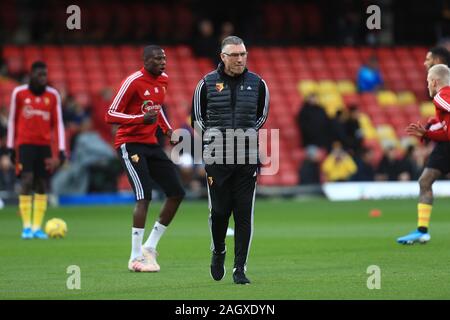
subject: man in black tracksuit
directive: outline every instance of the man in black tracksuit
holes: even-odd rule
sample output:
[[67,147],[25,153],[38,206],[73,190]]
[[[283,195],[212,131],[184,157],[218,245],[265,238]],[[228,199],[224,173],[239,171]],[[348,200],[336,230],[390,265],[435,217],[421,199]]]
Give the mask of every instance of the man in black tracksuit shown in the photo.
[[194,93],[192,111],[192,125],[203,134],[203,158],[207,175],[210,216],[210,225],[212,237],[212,248],[211,275],[213,279],[218,281],[224,278],[226,272],[224,264],[226,251],[225,239],[231,212],[235,222],[235,254],[233,279],[236,284],[246,284],[250,283],[245,274],[247,261],[253,230],[253,220],[255,193],[258,165],[258,131],[264,124],[268,116],[269,104],[269,93],[265,80],[246,69],[247,53],[243,40],[235,36],[224,38],[220,55],[222,61],[216,70],[209,73],[200,80]]

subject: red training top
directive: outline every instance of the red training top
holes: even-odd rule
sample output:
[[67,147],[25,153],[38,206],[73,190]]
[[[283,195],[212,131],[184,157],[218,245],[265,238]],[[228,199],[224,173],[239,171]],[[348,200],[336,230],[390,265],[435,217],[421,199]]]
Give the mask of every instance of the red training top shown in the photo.
[[433,102],[435,106],[436,118],[431,122],[433,123],[427,131],[425,132],[424,137],[436,141],[450,141],[450,133],[449,129],[450,121],[450,85],[442,88],[434,97]]
[[51,87],[47,86],[45,91],[40,95],[36,95],[32,93],[27,84],[16,87],[13,91],[11,99],[11,104],[9,112],[7,140],[7,147],[12,149],[16,146],[24,144],[51,146],[51,132],[54,127],[57,131],[58,145],[60,151],[65,151],[65,137],[64,126],[62,118],[61,99],[57,90]]
[[[156,132],[158,124],[165,134],[170,129],[172,129],[161,107],[167,90],[168,82],[168,77],[166,73],[156,76],[151,74],[143,68],[129,76],[121,83],[120,88],[116,94],[105,116],[105,120],[107,123],[120,125],[117,131],[115,141],[115,148],[119,148],[124,143],[133,143],[157,144]],[[159,110],[157,122],[152,125],[143,123],[143,117],[145,113],[152,109]]]

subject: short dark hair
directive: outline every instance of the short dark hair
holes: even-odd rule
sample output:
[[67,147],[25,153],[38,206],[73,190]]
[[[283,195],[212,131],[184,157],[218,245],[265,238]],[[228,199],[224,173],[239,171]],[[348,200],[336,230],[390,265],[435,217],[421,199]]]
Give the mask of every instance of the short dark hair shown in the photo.
[[244,44],[243,40],[240,38],[236,36],[229,36],[225,38],[224,38],[221,45],[221,52],[225,46],[230,44],[237,45]]
[[31,71],[33,72],[37,69],[46,69],[47,67],[46,63],[45,63],[42,61],[35,61],[31,66]]
[[145,59],[151,55],[153,55],[153,52],[156,50],[162,50],[162,48],[160,46],[156,45],[147,45],[149,46],[144,47],[143,54],[143,58]]
[[439,46],[437,47],[432,48],[428,51],[435,57],[437,57],[441,59],[443,64],[446,64],[448,67],[450,63],[450,53],[445,47]]

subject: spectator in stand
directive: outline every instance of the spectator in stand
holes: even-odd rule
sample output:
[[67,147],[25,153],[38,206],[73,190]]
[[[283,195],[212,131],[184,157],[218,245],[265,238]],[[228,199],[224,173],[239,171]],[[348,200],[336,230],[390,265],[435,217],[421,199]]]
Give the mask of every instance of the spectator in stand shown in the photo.
[[330,121],[324,109],[319,104],[317,94],[313,93],[306,97],[303,105],[297,117],[297,124],[301,133],[302,137],[303,146],[306,147],[310,145],[314,145],[329,150],[330,146],[330,136],[331,132],[330,127]]
[[0,106],[0,190],[9,191],[14,191],[14,188],[16,180],[14,166],[10,159],[6,145],[7,128],[8,116],[8,108]]
[[383,156],[377,168],[375,176],[376,181],[400,181],[410,180],[410,177],[406,168],[398,158],[398,151],[393,145],[389,145],[384,152]]
[[235,32],[235,28],[232,22],[228,21],[225,22],[221,24],[221,34],[219,38],[219,41],[222,42],[222,40],[234,34]]
[[331,151],[324,161],[322,165],[322,172],[324,173],[326,181],[334,182],[343,181],[348,181],[353,174],[357,171],[357,167],[354,161],[350,155],[344,150],[341,143],[335,140]]
[[383,88],[383,80],[380,72],[378,66],[378,61],[375,56],[371,56],[368,60],[368,62],[359,69],[357,77],[357,81],[358,91],[362,93],[365,92],[373,92]]
[[63,100],[63,121],[66,128],[70,134],[69,135],[70,139],[69,144],[69,149],[72,153],[74,146],[76,137],[81,131],[82,124],[89,116],[89,112],[85,109],[76,101],[72,95],[67,95]]
[[111,104],[114,97],[114,92],[112,88],[107,87],[107,88],[102,89],[100,93],[95,95],[93,98],[91,113],[92,124],[95,129],[101,136],[105,141],[112,143],[113,139],[113,131],[109,125],[105,123],[104,119],[105,107]]
[[334,117],[333,117],[329,120],[330,132],[329,141],[338,141],[342,144],[344,149],[347,149],[347,143],[346,145],[347,138],[345,128],[345,115],[343,111],[341,110],[337,110],[337,111]]
[[[85,194],[90,191],[105,192],[113,192],[117,184],[117,179],[120,172],[120,164],[116,156],[115,151],[109,143],[104,141],[98,133],[92,127],[92,123],[90,119],[86,117],[80,125],[79,132],[73,140],[73,147],[70,164],[61,169],[52,177],[51,184],[52,193],[57,194]],[[93,189],[91,186],[97,186]]]
[[420,172],[423,172],[427,160],[434,147],[434,143],[429,143],[425,144],[418,144],[418,145],[414,147],[413,155],[413,159],[415,164]]
[[346,149],[350,151],[353,154],[357,154],[361,151],[362,143],[363,138],[362,131],[359,124],[359,111],[356,105],[351,105],[348,109],[347,117],[344,121],[344,128],[346,139],[345,145]]
[[306,157],[301,166],[299,173],[300,185],[320,184],[320,159],[321,159],[320,155],[320,151],[318,147],[313,145],[311,145],[306,148]]
[[208,19],[204,19],[199,22],[198,27],[198,36],[194,37],[193,48],[195,55],[199,57],[203,57],[208,58],[215,63],[219,61],[218,59],[217,51],[219,47],[219,44],[217,40],[214,35],[214,27],[212,22]]
[[400,165],[402,169],[403,175],[404,180],[416,180],[419,178],[422,171],[422,167],[420,167],[416,160],[415,155],[415,146],[411,145],[407,147],[407,148],[404,155],[400,160]]
[[369,148],[361,148],[357,154],[355,158],[355,162],[357,167],[356,173],[352,176],[351,181],[373,181],[375,176],[375,172],[373,163],[374,161],[374,151]]

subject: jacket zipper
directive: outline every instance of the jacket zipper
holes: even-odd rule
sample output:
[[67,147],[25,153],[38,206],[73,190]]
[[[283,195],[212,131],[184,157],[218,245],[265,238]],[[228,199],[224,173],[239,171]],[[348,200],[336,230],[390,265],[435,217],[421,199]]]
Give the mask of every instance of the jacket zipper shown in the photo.
[[238,90],[243,86],[243,80],[242,78],[234,87],[234,91],[231,92],[231,100],[232,118],[232,128],[235,129],[235,115],[236,99]]
[[235,112],[236,94],[236,88],[234,85],[232,89],[232,87],[230,87],[231,100],[231,104],[232,120],[232,127],[234,130],[235,126]]

